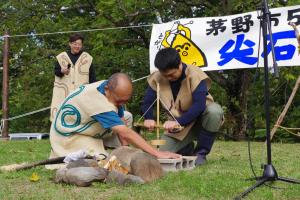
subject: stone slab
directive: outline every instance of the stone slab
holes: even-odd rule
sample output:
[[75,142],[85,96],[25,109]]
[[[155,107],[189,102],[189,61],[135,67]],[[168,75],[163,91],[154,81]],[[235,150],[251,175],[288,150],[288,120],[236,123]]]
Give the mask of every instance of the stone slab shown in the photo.
[[173,171],[186,170],[190,170],[194,168],[195,168],[195,164],[196,156],[183,156],[182,158],[174,159],[158,159],[164,171]]

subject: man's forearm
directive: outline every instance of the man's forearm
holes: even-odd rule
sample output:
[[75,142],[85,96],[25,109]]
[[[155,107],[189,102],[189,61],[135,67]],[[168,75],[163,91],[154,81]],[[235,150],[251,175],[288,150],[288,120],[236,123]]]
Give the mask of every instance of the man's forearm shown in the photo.
[[200,93],[199,94],[199,100],[193,103],[189,109],[179,117],[177,119],[180,125],[185,126],[193,121],[199,117],[205,111],[206,107],[206,93],[204,92]]
[[118,134],[129,143],[135,146],[152,155],[156,157],[157,157],[158,153],[158,151],[149,144],[139,135],[135,132],[129,128],[125,126],[116,126],[111,129]]

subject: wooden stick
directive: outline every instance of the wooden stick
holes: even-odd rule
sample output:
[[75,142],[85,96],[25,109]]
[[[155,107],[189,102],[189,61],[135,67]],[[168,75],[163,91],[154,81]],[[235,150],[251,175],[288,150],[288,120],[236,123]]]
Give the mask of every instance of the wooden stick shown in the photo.
[[[37,166],[49,164],[57,164],[64,163],[64,161],[65,157],[55,157],[57,158],[52,158],[44,160],[31,163],[14,164],[3,166],[0,167],[0,171],[7,172],[13,171],[17,171],[25,169],[29,169]],[[94,158],[91,156],[86,156],[85,158],[89,159]]]
[[[173,128],[177,131],[180,131],[184,129],[184,127],[179,125],[177,126],[176,126]],[[143,123],[134,123],[133,126],[138,127],[145,127]],[[160,124],[158,125],[153,126],[156,128],[164,129],[163,125]]]
[[284,108],[284,109],[277,120],[277,121],[273,128],[271,132],[271,141],[272,139],[272,138],[277,130],[278,127],[282,122],[290,106],[297,91],[299,87],[300,83],[300,76],[299,76],[293,89],[292,94],[291,94],[287,103]]
[[159,146],[164,145],[166,144],[166,140],[152,140],[150,141],[151,145],[155,146]]
[[[160,123],[159,119],[160,111],[159,107],[160,103],[159,101],[160,99],[159,93],[160,91],[160,87],[158,82],[157,85],[157,123],[155,124],[159,125]],[[161,139],[159,137],[160,128],[158,127],[156,127],[157,136],[157,140]]]
[[6,172],[13,171],[17,171],[25,169],[29,169],[37,166],[49,164],[56,164],[63,163],[63,161],[65,157],[59,157],[55,158],[52,158],[44,160],[31,163],[14,164],[3,166],[0,167],[0,171],[8,171]]
[[[160,103],[160,94],[159,96],[160,88],[159,83],[157,83],[157,123],[155,124],[159,125],[160,123],[159,119],[160,111],[159,107]],[[160,140],[160,135],[159,137],[160,133],[160,129],[161,128],[157,127],[156,128],[157,141]],[[159,146],[157,143],[157,148],[159,151]]]
[[289,133],[298,137],[300,137],[300,132],[295,133],[289,130],[300,130],[300,128],[289,128],[281,126],[278,126],[278,128],[280,128],[288,132]]
[[103,167],[104,168],[110,171],[115,170],[119,172],[124,174],[128,174],[130,170],[130,169],[127,168],[121,165],[121,163],[120,163],[115,155],[113,155],[107,162]]
[[[10,58],[9,49],[9,37],[5,37],[4,39],[3,50],[3,58],[2,83],[2,119],[4,119],[3,123],[2,132],[2,138],[9,138],[9,121],[7,120],[9,117],[9,67],[10,61],[9,63]],[[8,36],[8,31],[7,32],[6,30],[5,35]]]

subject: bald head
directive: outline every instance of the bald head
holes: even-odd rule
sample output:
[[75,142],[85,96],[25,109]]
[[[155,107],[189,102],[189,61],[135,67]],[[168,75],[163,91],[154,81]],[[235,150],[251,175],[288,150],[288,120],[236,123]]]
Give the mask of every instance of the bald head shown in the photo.
[[127,74],[123,73],[116,73],[112,75],[108,80],[107,86],[108,86],[111,91],[113,91],[117,88],[121,86],[123,85],[121,84],[125,84],[127,87],[130,86],[132,87],[132,82],[130,78],[129,78]]
[[132,86],[132,82],[128,75],[124,73],[115,73],[108,79],[107,88],[109,91],[109,92],[114,94],[114,100],[118,105],[125,104],[131,97],[133,89]]

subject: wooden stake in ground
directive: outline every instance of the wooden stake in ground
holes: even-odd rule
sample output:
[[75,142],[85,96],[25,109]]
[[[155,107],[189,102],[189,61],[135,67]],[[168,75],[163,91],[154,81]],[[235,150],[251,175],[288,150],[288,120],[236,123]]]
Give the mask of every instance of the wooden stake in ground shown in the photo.
[[299,76],[293,89],[292,93],[289,98],[289,99],[282,112],[277,120],[277,121],[274,126],[271,132],[271,140],[273,136],[282,122],[288,110],[298,89],[300,84],[300,76]]
[[159,146],[164,145],[165,145],[166,141],[165,140],[161,140],[160,137],[160,121],[159,117],[160,113],[160,94],[159,96],[160,88],[159,83],[157,83],[157,121],[156,125],[157,123],[156,130],[156,140],[152,140],[151,143],[152,145],[157,146],[158,151],[159,150]]
[[2,138],[8,138],[9,136],[9,121],[7,120],[9,117],[9,36],[7,31],[6,30],[4,38],[3,57],[3,69],[2,76],[3,74],[2,81],[2,117],[4,121],[3,120],[2,129]]
[[[156,146],[159,151],[159,146],[167,144],[166,143],[166,141],[160,139],[160,129],[164,129],[163,125],[160,124],[160,117],[159,119],[160,113],[160,86],[157,82],[157,97],[156,101],[157,105],[157,116],[156,125],[154,126],[156,130],[156,140],[152,140],[150,141],[151,145]],[[155,102],[155,100],[152,104],[139,120],[135,123],[134,124],[135,127],[145,127],[143,123],[139,123],[139,122],[144,116],[148,111],[150,107],[152,107]],[[174,127],[172,131],[174,132],[178,132],[183,130],[185,128],[178,123],[178,125]],[[175,120],[178,122],[171,112],[168,110],[167,110],[174,119]],[[163,100],[162,103],[164,104]]]

